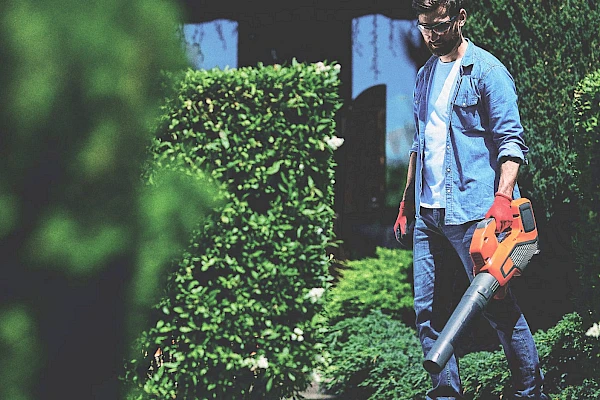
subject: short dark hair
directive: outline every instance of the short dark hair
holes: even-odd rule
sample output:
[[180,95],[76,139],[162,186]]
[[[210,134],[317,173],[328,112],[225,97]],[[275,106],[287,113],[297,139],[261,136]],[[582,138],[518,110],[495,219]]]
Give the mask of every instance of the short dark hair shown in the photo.
[[467,0],[412,0],[412,7],[414,11],[415,11],[417,15],[423,14],[434,11],[437,8],[442,6],[447,7],[448,15],[453,16],[457,15],[462,8],[466,9]]

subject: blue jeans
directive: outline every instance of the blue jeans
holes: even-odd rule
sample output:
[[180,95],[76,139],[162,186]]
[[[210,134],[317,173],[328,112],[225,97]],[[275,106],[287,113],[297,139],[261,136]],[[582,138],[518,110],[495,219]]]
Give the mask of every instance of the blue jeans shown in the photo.
[[[450,271],[456,270],[456,263],[462,263],[470,281],[473,280],[473,265],[469,252],[470,244],[477,221],[461,225],[444,225],[444,209],[433,209],[421,208],[420,215],[415,222],[413,255],[414,271],[414,306],[416,314],[416,326],[424,354],[428,353],[441,331],[452,310],[448,310],[448,298],[443,296],[454,284]],[[506,297],[502,300],[492,299],[485,310],[484,315],[496,331],[505,353],[512,376],[515,392],[513,398],[549,399],[543,392],[543,375],[540,368],[537,350],[529,327],[512,293],[509,289]],[[433,388],[428,393],[427,399],[463,399],[457,358],[454,354],[439,374],[431,374]]]

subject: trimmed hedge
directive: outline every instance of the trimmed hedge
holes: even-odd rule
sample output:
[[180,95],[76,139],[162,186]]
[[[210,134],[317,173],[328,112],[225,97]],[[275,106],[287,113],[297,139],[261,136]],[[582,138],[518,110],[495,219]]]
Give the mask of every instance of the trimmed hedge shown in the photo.
[[475,43],[493,52],[507,67],[514,77],[520,100],[520,110],[527,142],[530,147],[529,165],[522,168],[522,175],[519,179],[526,195],[537,205],[537,216],[550,215],[564,203],[575,202],[578,197],[577,172],[575,167],[576,153],[573,146],[576,136],[576,118],[572,108],[575,88],[584,77],[596,69],[600,58],[600,39],[596,33],[600,30],[600,8],[595,1],[550,2],[539,0],[523,2],[515,2],[511,0],[483,0],[470,4],[473,11],[469,21],[465,26],[466,35],[473,39]]
[[574,108],[577,116],[576,133],[574,143],[576,155],[576,167],[579,173],[578,178],[578,185],[581,195],[579,202],[580,223],[577,228],[577,234],[575,242],[576,258],[580,279],[579,305],[585,314],[590,316],[593,322],[600,320],[600,297],[597,293],[600,289],[600,126],[600,69],[584,78],[575,91],[575,99]]
[[[489,50],[503,62],[514,77],[520,101],[520,111],[530,152],[528,156],[529,164],[522,167],[519,181],[523,196],[530,198],[534,206],[540,237],[541,254],[533,260],[526,273],[529,277],[525,289],[516,291],[532,329],[546,329],[554,324],[565,314],[576,310],[584,317],[589,311],[591,299],[598,298],[591,287],[597,287],[600,270],[597,256],[592,255],[591,249],[598,249],[598,217],[585,215],[581,224],[580,212],[590,194],[588,187],[581,180],[582,162],[598,153],[598,147],[586,146],[584,138],[592,138],[589,133],[582,136],[578,121],[580,117],[573,107],[577,87],[586,76],[596,70],[600,61],[600,37],[596,34],[600,29],[600,6],[598,2],[576,0],[567,2],[538,0],[523,2],[504,0],[483,0],[469,3],[473,11],[465,27],[466,35],[479,45]],[[586,251],[585,259],[575,260],[582,248]],[[575,272],[578,263],[582,265],[579,278]],[[577,278],[583,282],[584,290],[577,287]],[[592,308],[598,310],[596,301]],[[549,309],[546,304],[555,304]]]
[[395,319],[401,320],[408,325],[414,324],[412,277],[412,251],[376,247],[376,257],[371,257],[343,262],[339,271],[340,277],[333,287],[327,292],[326,297],[325,311],[330,324],[332,325],[344,319],[354,317],[366,317],[373,310],[379,310]]
[[[212,180],[220,182],[227,192],[224,206],[215,209],[211,219],[195,232],[192,243],[175,267],[163,299],[157,307],[158,317],[155,327],[143,335],[140,347],[148,354],[133,361],[126,378],[138,386],[136,398],[227,399],[276,399],[292,395],[306,388],[320,352],[317,331],[321,325],[317,317],[322,307],[320,297],[328,284],[330,261],[326,251],[333,241],[333,188],[334,170],[333,151],[336,145],[334,116],[340,107],[338,66],[329,63],[301,64],[294,61],[290,66],[273,66],[232,70],[188,71],[182,76],[171,76],[176,93],[165,102],[157,139],[152,148],[157,164],[178,159],[188,164],[190,169],[206,169]],[[150,378],[146,379],[147,367],[152,364]],[[153,365],[153,355],[158,347],[160,351]]]
[[323,371],[324,385],[328,391],[348,400],[411,400],[423,398],[430,385],[430,378],[421,365],[423,357],[420,343],[414,330],[378,310],[372,310],[366,317],[348,318],[337,323],[329,328],[325,341],[327,345],[326,356],[328,367]]

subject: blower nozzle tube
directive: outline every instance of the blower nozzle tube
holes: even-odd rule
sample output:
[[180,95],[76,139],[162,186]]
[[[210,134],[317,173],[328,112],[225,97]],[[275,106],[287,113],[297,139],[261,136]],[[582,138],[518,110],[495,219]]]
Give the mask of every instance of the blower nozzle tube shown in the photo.
[[455,341],[459,338],[471,319],[477,314],[482,311],[493,296],[499,286],[497,279],[493,275],[483,272],[476,275],[436,341],[428,353],[423,363],[423,367],[430,373],[440,373],[454,352]]

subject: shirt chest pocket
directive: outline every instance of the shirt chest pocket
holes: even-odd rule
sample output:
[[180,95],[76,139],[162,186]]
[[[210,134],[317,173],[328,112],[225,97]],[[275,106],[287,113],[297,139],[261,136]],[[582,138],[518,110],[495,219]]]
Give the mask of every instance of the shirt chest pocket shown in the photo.
[[469,79],[463,79],[455,100],[453,105],[452,122],[453,126],[465,133],[472,132],[483,131],[481,116],[481,100],[477,92]]

